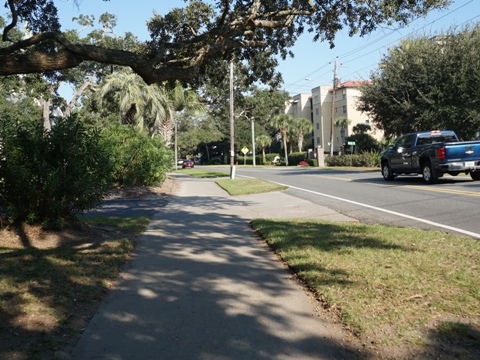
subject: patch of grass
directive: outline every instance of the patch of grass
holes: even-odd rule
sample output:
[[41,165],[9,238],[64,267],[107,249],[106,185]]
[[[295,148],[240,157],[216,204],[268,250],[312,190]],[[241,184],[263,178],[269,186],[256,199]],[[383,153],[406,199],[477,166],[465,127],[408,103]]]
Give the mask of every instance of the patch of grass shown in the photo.
[[238,179],[219,180],[215,182],[232,196],[236,195],[240,195],[261,193],[277,191],[282,191],[288,189],[288,187],[263,180],[259,179],[242,178]]
[[257,219],[252,221],[252,225],[327,307],[337,312],[343,322],[355,332],[371,339],[377,344],[421,344],[427,342],[428,333],[443,320],[451,320],[455,325],[444,326],[435,331],[454,337],[451,332],[458,333],[464,331],[464,327],[458,325],[457,318],[469,323],[470,328],[478,329],[480,325],[479,311],[480,297],[480,242],[474,239],[433,231],[409,228],[400,228],[377,225],[300,220],[271,220]]
[[[40,226],[23,226],[0,231],[0,358],[53,358],[53,352],[65,345],[66,339],[73,339],[72,335],[79,332],[93,314],[96,308],[117,277],[121,267],[129,258],[134,248],[136,235],[144,231],[149,221],[146,217],[117,218],[99,217],[84,218],[91,226],[68,228],[55,232],[43,231]],[[107,226],[112,228],[107,232],[93,226]]]
[[180,169],[182,170],[177,170],[181,173],[190,175],[195,177],[204,178],[212,178],[225,177],[229,177],[230,175],[229,173],[223,172],[210,171],[206,170],[188,169]]

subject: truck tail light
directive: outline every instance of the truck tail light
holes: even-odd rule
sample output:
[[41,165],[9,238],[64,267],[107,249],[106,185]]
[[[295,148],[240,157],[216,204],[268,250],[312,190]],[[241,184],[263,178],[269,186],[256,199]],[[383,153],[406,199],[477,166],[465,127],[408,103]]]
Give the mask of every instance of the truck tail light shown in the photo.
[[440,159],[445,159],[446,157],[446,151],[444,147],[442,147],[437,149],[437,158]]

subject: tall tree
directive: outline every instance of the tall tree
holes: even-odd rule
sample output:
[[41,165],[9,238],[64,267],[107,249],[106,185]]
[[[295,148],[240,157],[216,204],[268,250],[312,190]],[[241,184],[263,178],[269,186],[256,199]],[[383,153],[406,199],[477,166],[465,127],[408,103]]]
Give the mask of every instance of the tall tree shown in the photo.
[[262,153],[263,161],[264,165],[266,163],[266,159],[265,148],[271,144],[272,142],[272,137],[266,134],[263,134],[256,137],[256,143],[260,145]]
[[199,112],[206,112],[206,108],[205,104],[201,102],[200,98],[194,90],[190,88],[186,88],[177,80],[172,88],[166,90],[167,104],[168,106],[163,117],[157,117],[152,125],[149,132],[151,136],[155,136],[155,134],[161,134],[167,145],[170,145],[173,131],[176,113],[182,112],[184,111],[189,114],[195,114]]
[[[81,27],[77,30],[68,30],[64,33],[68,40],[72,42],[106,47],[121,50],[131,50],[136,46],[137,40],[132,33],[128,32],[120,36],[115,31],[117,20],[116,16],[109,13],[105,13],[99,16],[96,27],[95,22],[96,18],[92,15],[81,15],[73,18]],[[107,64],[99,63],[91,61],[87,61],[75,68],[69,68],[59,72],[57,87],[61,83],[68,83],[74,87],[75,91],[67,106],[64,108],[63,117],[68,118],[71,114],[77,102],[85,93],[90,88],[103,81],[104,78],[118,69],[114,66]],[[82,35],[87,29],[93,29],[83,37]]]
[[[12,21],[4,27],[0,47],[0,75],[27,73],[38,73],[77,67],[87,61],[131,67],[148,84],[177,80],[194,84],[217,80],[219,76],[217,69],[220,62],[235,57],[245,62],[250,70],[247,80],[251,83],[257,80],[272,84],[280,82],[281,77],[275,70],[278,55],[285,59],[300,34],[306,30],[314,34],[314,40],[329,41],[332,45],[337,32],[345,27],[351,35],[356,34],[365,35],[379,26],[394,22],[407,23],[411,19],[425,14],[430,10],[446,6],[450,0],[375,1],[367,0],[344,1],[310,0],[265,0],[211,1],[191,0],[186,7],[172,9],[166,16],[157,15],[147,23],[151,39],[135,50],[121,50],[104,46],[80,43],[70,40],[61,32],[55,0],[34,0],[26,1],[6,0]],[[23,40],[14,39],[10,33],[20,20],[28,23],[33,36]]]
[[303,148],[304,135],[307,133],[311,132],[313,130],[313,126],[312,121],[305,118],[295,118],[292,123],[291,129],[293,134],[297,139],[298,151],[301,152]]
[[480,47],[480,25],[476,25],[458,30],[452,29],[433,37],[429,35],[402,41],[400,45],[392,49],[384,56],[377,71],[372,74],[372,84],[363,86],[358,109],[370,114],[376,126],[384,130],[387,137],[393,137],[410,132],[435,129],[454,129],[462,139],[473,139],[480,126],[480,89],[478,85],[480,78],[480,57],[478,51]]
[[277,115],[272,121],[272,126],[279,131],[280,131],[282,138],[282,142],[284,150],[284,154],[287,167],[288,165],[288,154],[287,145],[288,141],[287,139],[287,135],[291,128],[293,122],[293,118],[291,115],[285,114],[280,114],[282,115]]
[[142,129],[145,123],[145,117],[149,117],[155,119],[161,119],[165,117],[169,107],[167,96],[164,89],[160,86],[148,85],[136,74],[128,70],[124,69],[107,77],[100,91],[100,97],[113,92],[114,99],[118,102],[121,114],[122,124],[138,125]]
[[342,146],[343,147],[345,143],[345,131],[351,123],[351,120],[346,117],[340,117],[335,119],[334,126],[340,127]]
[[203,152],[204,154],[203,158],[206,162],[210,161],[211,144],[222,139],[224,134],[217,128],[219,124],[206,113],[200,113],[196,115],[190,114],[184,112],[179,114],[177,119],[178,127],[178,137],[177,141],[179,150],[181,156],[185,156],[189,154],[198,155],[198,153]]
[[364,124],[358,124],[353,127],[353,134],[346,138],[347,141],[351,141],[355,143],[355,152],[360,153],[365,151],[372,152],[378,152],[380,149],[380,145],[378,141],[374,137],[367,133],[371,129],[370,125]]

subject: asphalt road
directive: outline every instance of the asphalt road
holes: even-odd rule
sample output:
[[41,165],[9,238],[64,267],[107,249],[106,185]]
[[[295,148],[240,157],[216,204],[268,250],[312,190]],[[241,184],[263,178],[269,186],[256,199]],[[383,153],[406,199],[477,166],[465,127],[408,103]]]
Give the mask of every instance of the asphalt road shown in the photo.
[[[296,196],[327,207],[366,223],[378,223],[401,226],[410,226],[433,229],[449,232],[457,232],[469,236],[480,238],[480,182],[473,182],[469,176],[443,177],[438,184],[425,185],[421,177],[397,177],[393,182],[386,182],[378,172],[327,170],[278,167],[273,168],[251,167],[236,167],[236,177],[246,176],[260,178],[290,186],[289,193]],[[217,170],[229,171],[229,167],[218,167]]]

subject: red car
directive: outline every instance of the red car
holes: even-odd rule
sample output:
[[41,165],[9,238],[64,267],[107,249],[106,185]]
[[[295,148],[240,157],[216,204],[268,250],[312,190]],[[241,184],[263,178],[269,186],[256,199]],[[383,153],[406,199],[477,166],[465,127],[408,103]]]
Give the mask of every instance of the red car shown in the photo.
[[183,161],[182,168],[194,168],[194,161],[188,159]]

